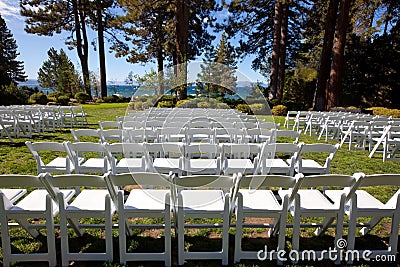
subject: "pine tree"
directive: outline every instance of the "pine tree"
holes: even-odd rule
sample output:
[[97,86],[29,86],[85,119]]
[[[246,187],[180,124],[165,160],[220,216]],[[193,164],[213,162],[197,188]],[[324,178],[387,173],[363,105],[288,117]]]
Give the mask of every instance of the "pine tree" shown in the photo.
[[52,90],[60,92],[63,94],[73,95],[80,90],[81,86],[81,82],[78,73],[77,73],[73,64],[64,51],[61,49],[59,54],[55,48],[51,48],[48,52],[48,60],[44,61],[42,66],[38,72],[38,80],[41,86]]
[[16,60],[19,54],[17,51],[17,45],[12,33],[8,28],[0,13],[0,90],[4,85],[7,86],[13,83],[21,82],[26,80],[26,76],[24,70],[23,62]]
[[219,43],[215,49],[207,52],[205,56],[204,64],[201,65],[201,71],[198,75],[198,86],[207,92],[208,96],[223,96],[227,93],[230,94],[234,94],[236,90],[236,82],[237,78],[235,74],[236,70],[236,54],[233,46],[229,42],[226,34],[224,33]]

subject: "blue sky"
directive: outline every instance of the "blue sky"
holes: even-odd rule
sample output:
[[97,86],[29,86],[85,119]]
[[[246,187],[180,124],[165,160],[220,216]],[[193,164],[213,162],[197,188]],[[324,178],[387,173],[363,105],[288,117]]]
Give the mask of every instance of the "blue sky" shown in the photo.
[[[0,13],[7,23],[7,27],[11,30],[17,43],[19,55],[18,60],[24,61],[25,71],[29,79],[36,79],[38,71],[42,64],[47,58],[47,52],[52,46],[58,50],[64,49],[78,70],[80,70],[80,65],[76,50],[68,50],[64,42],[66,37],[66,34],[54,35],[53,37],[41,36],[25,33],[24,28],[25,24],[24,19],[19,13],[19,1],[15,0],[0,0]],[[107,76],[107,80],[112,83],[123,82],[130,71],[141,76],[146,72],[150,72],[151,68],[156,69],[155,63],[137,64],[126,63],[125,58],[115,58],[113,54],[107,53],[106,56]],[[251,65],[252,57],[247,57],[243,62],[238,63],[238,71],[249,80],[255,82],[265,82],[266,78],[251,69]],[[93,47],[90,47],[89,62],[89,69],[98,73],[98,54],[94,51]],[[95,39],[96,34],[91,32],[89,36],[89,42]]]

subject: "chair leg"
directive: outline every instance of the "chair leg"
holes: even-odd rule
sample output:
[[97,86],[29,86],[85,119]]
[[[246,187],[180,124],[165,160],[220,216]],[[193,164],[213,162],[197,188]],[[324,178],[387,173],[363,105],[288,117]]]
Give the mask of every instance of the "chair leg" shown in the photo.
[[52,201],[49,195],[46,198],[46,226],[48,254],[49,266],[57,266],[56,255],[55,235],[54,228],[54,218],[52,213],[53,209],[53,206]]
[[171,206],[167,205],[164,218],[165,222],[165,229],[164,233],[165,243],[165,266],[171,266],[171,222],[171,218],[170,207]]
[[229,233],[230,221],[229,217],[230,217],[228,204],[226,207],[223,218],[223,223],[222,242],[222,265],[228,265],[228,259],[229,241]]
[[112,232],[112,222],[111,205],[111,201],[110,196],[107,196],[105,202],[106,200],[105,207],[105,235],[107,261],[112,262],[113,260],[113,246],[112,237],[113,239]]
[[243,213],[241,209],[240,208],[237,212],[236,217],[236,226],[235,239],[234,258],[234,263],[236,263],[240,262],[242,251],[242,240],[243,220]]
[[61,244],[62,264],[62,266],[68,266],[69,264],[69,239],[68,235],[67,222],[66,213],[64,209],[60,209],[60,228]]
[[178,212],[178,265],[183,265],[184,263],[184,220],[183,209],[182,207],[178,207],[179,211]]
[[299,246],[300,228],[300,214],[297,212],[295,212],[293,224],[292,244],[292,250],[300,251],[299,250]]
[[365,235],[369,233],[383,218],[381,217],[374,217],[368,222],[368,226],[364,227],[360,230],[360,233],[363,235]]
[[[8,224],[8,218],[6,214],[5,213],[0,216],[1,228],[1,240],[2,246],[3,262],[3,267],[7,267],[11,264],[10,263],[9,259],[11,254],[11,245],[9,233]],[[4,203],[1,203],[3,206],[4,208]],[[4,211],[4,209],[1,210]]]
[[328,218],[324,218],[324,221],[322,223],[322,227],[317,228],[314,233],[315,233],[315,235],[319,236],[323,234],[332,223],[333,222],[335,218],[333,217],[329,218],[328,216]]

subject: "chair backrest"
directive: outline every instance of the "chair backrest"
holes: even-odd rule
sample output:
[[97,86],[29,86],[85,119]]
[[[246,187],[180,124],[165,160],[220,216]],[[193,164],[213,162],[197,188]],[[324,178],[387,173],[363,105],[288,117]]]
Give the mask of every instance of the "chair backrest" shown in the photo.
[[114,154],[122,154],[126,157],[134,158],[135,157],[140,157],[144,155],[145,155],[146,151],[145,146],[143,143],[111,143],[113,144],[106,143],[105,146],[106,151],[109,158],[110,159],[112,158]]
[[360,185],[358,186],[400,186],[400,174],[374,174],[372,175],[366,175],[361,178]]
[[[286,138],[290,138],[294,139],[293,142],[295,144],[297,144],[301,134],[301,131],[289,130],[275,130],[276,138],[281,137]],[[276,143],[276,140],[275,141]]]
[[300,178],[302,181],[300,187],[303,188],[313,188],[322,186],[325,187],[333,186],[342,187],[352,187],[356,181],[355,177],[350,175],[330,174],[326,174],[322,175],[312,175]]
[[125,131],[120,129],[108,129],[104,130],[100,129],[99,132],[99,134],[103,143],[112,141],[123,142],[130,139],[129,138],[129,137]]
[[249,144],[234,144],[228,143],[226,144],[222,144],[222,154],[225,158],[226,155],[229,158],[247,158],[252,157],[255,155],[259,154],[261,150],[261,146],[258,144],[253,144],[255,143]]
[[336,153],[339,147],[339,144],[334,145],[328,144],[317,143],[315,144],[304,144],[301,150],[301,153],[317,152],[326,153]]
[[0,187],[3,188],[29,188],[34,187],[39,188],[43,188],[44,186],[40,179],[41,175],[37,176],[32,175],[10,174],[1,174],[0,177]]
[[[91,129],[71,129],[71,133],[73,137],[75,142],[92,141],[94,141],[94,137],[95,138],[99,140],[101,139],[101,134],[100,136],[99,130]],[[83,137],[85,138],[82,138]]]
[[219,156],[220,154],[220,148],[217,144],[201,143],[196,143],[188,145],[184,145],[185,157],[188,158],[192,158],[196,155],[202,157],[204,157],[205,154],[207,158],[215,158]]
[[234,177],[230,176],[210,175],[195,175],[191,176],[173,177],[173,184],[179,189],[193,189],[214,188],[229,189],[233,188],[234,182]]
[[57,193],[59,190],[59,188],[78,188],[82,187],[89,188],[107,188],[107,183],[104,175],[100,176],[96,175],[84,174],[79,174],[57,175],[53,176],[48,174],[44,177],[45,181],[46,189],[51,189],[47,191]]
[[107,129],[111,128],[122,129],[122,122],[116,121],[99,121],[99,125],[100,129],[104,130]]

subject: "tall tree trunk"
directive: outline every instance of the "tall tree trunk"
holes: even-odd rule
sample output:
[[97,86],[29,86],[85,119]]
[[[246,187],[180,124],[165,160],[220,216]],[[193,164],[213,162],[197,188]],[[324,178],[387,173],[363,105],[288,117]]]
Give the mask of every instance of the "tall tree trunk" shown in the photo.
[[347,30],[349,23],[349,17],[350,5],[353,0],[342,0],[341,2],[337,33],[335,39],[333,50],[333,55],[332,64],[329,82],[328,93],[327,110],[335,106],[339,106],[341,99],[342,92],[341,83],[343,75],[344,63],[344,53],[346,42],[346,38]]
[[280,49],[281,27],[282,18],[281,20],[282,12],[282,5],[281,1],[277,0],[275,5],[274,24],[273,46],[272,53],[271,71],[270,80],[270,90],[268,98],[271,100],[272,99],[276,98],[277,94],[278,80],[279,58]]
[[282,102],[283,93],[284,89],[285,77],[286,64],[285,66],[286,60],[286,51],[287,47],[286,46],[288,27],[289,6],[288,2],[280,4],[282,8],[281,11],[282,11],[281,16],[281,24],[279,54],[279,58],[277,86],[276,95],[278,105]]
[[177,77],[179,81],[180,85],[178,90],[177,95],[178,100],[187,99],[187,60],[188,46],[189,28],[189,24],[190,4],[189,0],[176,0],[176,45],[177,61],[178,65],[177,70]]
[[323,46],[320,59],[320,63],[313,103],[313,110],[320,111],[325,110],[326,94],[326,89],[330,72],[333,43],[338,9],[339,4],[339,0],[330,0],[326,20],[324,38]]
[[164,93],[164,76],[163,59],[164,61],[163,51],[161,45],[161,43],[159,43],[157,50],[157,56],[158,74],[158,95],[163,95]]
[[74,24],[77,43],[77,51],[81,64],[83,78],[85,91],[91,98],[90,79],[89,75],[88,58],[88,43],[86,30],[85,17],[83,10],[84,6],[81,1],[74,0],[72,1],[73,7],[73,11],[75,26]]
[[101,98],[107,97],[107,86],[106,71],[105,54],[104,33],[104,29],[102,11],[101,1],[97,1],[97,23],[98,37],[99,53],[100,75]]

